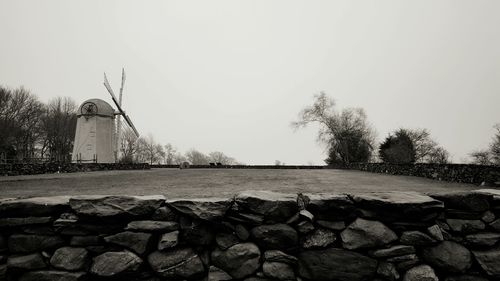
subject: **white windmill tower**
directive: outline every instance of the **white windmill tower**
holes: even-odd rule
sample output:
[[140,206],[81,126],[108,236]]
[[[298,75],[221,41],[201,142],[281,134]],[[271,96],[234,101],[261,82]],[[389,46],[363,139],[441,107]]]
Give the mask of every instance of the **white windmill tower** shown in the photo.
[[121,106],[124,82],[125,82],[125,73],[122,68],[122,81],[120,91],[119,99],[118,101],[104,73],[104,85],[110,94],[118,110],[116,111],[106,102],[100,99],[91,99],[83,102],[78,111],[77,118],[77,126],[72,157],[72,161],[82,163],[86,162],[101,163],[115,163],[118,159],[118,151],[121,132],[121,116],[123,116],[126,122],[134,132],[137,138],[139,134],[132,122]]

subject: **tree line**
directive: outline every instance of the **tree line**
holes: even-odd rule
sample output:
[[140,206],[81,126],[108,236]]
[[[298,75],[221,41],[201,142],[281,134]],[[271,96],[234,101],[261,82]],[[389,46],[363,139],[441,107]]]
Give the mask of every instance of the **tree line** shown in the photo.
[[[330,165],[337,165],[346,166],[351,163],[374,162],[379,162],[403,164],[414,163],[435,163],[444,164],[450,162],[450,155],[448,151],[434,140],[427,129],[398,128],[389,134],[380,144],[376,144],[376,135],[375,130],[369,122],[365,111],[361,108],[345,108],[340,111],[336,110],[334,100],[322,92],[314,96],[312,105],[307,106],[300,111],[297,121],[292,122],[292,127],[298,129],[313,123],[320,124],[320,129],[318,135],[318,142],[326,144],[328,156],[325,162]],[[495,126],[496,132],[488,149],[471,152],[472,164],[491,165],[500,165],[500,124]]]

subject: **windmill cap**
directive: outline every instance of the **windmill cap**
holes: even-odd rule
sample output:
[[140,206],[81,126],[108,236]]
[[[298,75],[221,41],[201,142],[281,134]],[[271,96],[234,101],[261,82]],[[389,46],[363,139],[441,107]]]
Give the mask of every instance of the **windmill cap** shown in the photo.
[[81,104],[78,110],[77,115],[78,116],[86,115],[88,111],[89,106],[95,108],[91,109],[96,111],[89,113],[94,115],[110,117],[114,117],[114,110],[110,104],[103,100],[99,99],[88,99]]

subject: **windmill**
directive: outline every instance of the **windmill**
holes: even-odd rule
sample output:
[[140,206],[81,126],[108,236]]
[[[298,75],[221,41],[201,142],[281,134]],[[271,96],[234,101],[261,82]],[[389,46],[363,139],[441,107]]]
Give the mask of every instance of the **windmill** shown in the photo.
[[72,157],[72,161],[80,163],[86,162],[103,163],[115,163],[118,159],[118,151],[121,132],[121,117],[123,116],[124,120],[132,130],[137,138],[140,135],[130,119],[121,106],[125,76],[124,68],[122,69],[122,80],[118,101],[110,85],[105,73],[104,74],[104,85],[110,94],[117,108],[117,112],[106,101],[99,99],[90,99],[82,103],[77,114],[77,126]]

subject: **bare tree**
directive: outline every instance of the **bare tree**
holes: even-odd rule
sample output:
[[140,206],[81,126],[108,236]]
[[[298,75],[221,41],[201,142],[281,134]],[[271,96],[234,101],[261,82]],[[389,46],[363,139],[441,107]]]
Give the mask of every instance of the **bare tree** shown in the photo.
[[490,145],[491,161],[494,163],[492,164],[499,165],[500,167],[500,124],[496,124],[494,127],[496,131],[491,144]]
[[147,162],[151,164],[156,163],[160,163],[162,158],[164,157],[164,153],[163,146],[155,142],[154,138],[150,133],[146,138],[140,137],[137,142],[137,151],[136,155],[138,162]]
[[169,143],[164,146],[165,150],[165,164],[170,165],[174,164],[175,162],[175,158],[177,151],[177,149],[171,144]]
[[209,157],[204,154],[194,149],[192,149],[185,154],[185,155],[188,161],[193,165],[205,165],[209,164]]
[[401,129],[407,131],[408,134],[413,143],[415,150],[415,162],[438,163],[448,163],[449,153],[442,147],[438,146],[437,142],[431,138],[430,133],[427,129]]
[[210,162],[216,163],[220,163],[224,165],[234,165],[238,162],[233,158],[228,156],[221,152],[215,151],[217,152],[213,152],[209,153],[208,157]]
[[490,151],[486,150],[479,150],[471,153],[470,155],[472,158],[472,162],[473,164],[482,165],[491,165]]
[[133,130],[127,127],[127,128],[122,131],[122,133],[120,141],[120,147],[121,157],[120,162],[129,163],[133,163],[135,158],[136,160],[136,155],[138,148],[138,139],[136,135],[133,131]]
[[362,108],[348,108],[344,109],[339,113],[334,110],[335,102],[323,92],[315,96],[313,104],[304,108],[299,114],[299,120],[292,123],[292,127],[297,128],[304,127],[311,123],[317,123],[321,126],[318,135],[318,141],[325,143],[328,148],[329,154],[326,162],[329,164],[341,164],[345,165],[352,162],[367,162],[371,158],[375,140],[375,135],[374,130],[367,120],[367,116]]

